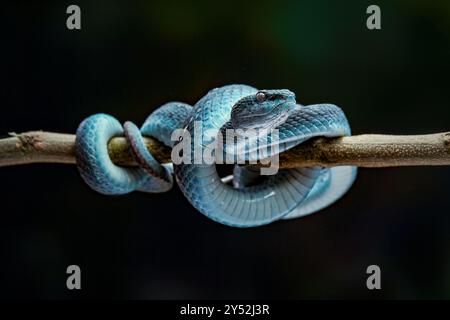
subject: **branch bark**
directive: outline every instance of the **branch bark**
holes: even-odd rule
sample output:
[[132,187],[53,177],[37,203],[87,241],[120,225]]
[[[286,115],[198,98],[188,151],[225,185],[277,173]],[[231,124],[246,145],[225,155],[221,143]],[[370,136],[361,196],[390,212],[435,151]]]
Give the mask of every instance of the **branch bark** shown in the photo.
[[[280,168],[286,168],[320,166],[327,167],[346,165],[350,165],[362,167],[426,166],[433,165],[450,165],[450,132],[424,135],[408,135],[410,136],[368,134],[338,138],[315,138],[280,155]],[[18,134],[11,134],[11,137],[0,139],[0,166],[5,166],[36,163],[60,163],[75,164],[75,135],[37,131]],[[111,140],[108,145],[109,154],[114,163],[124,166],[132,166],[136,164],[129,150],[129,145],[125,139],[118,137]],[[170,162],[171,149],[152,138],[145,138],[145,142],[149,150],[156,159],[162,163]]]

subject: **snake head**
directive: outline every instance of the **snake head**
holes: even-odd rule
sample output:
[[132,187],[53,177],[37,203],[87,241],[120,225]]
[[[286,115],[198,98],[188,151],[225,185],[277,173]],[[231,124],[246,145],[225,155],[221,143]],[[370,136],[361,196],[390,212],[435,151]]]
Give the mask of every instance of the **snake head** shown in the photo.
[[259,90],[256,94],[250,95],[240,99],[233,107],[231,113],[231,123],[234,129],[273,129],[285,122],[292,110],[297,106],[294,93],[285,89],[281,89],[279,90]]

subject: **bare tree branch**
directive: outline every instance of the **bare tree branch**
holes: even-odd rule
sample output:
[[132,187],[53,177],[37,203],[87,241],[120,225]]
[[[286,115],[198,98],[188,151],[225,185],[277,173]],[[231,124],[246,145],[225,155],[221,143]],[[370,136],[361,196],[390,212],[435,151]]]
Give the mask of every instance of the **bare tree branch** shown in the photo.
[[[362,167],[380,167],[434,165],[450,165],[450,132],[433,134],[401,136],[395,135],[378,135],[370,134],[336,138],[315,138],[280,155],[280,167],[285,168],[319,166],[327,167],[345,165],[352,165]],[[11,134],[11,137],[0,139],[0,166],[5,166],[35,163],[65,163],[72,164],[76,163],[74,143],[76,135],[36,131],[17,134]],[[127,141],[123,138],[113,138],[109,143],[108,147],[110,156],[114,163],[125,166],[136,165],[130,152]],[[157,160],[163,163],[170,162],[171,149],[154,139],[145,137],[147,147]]]

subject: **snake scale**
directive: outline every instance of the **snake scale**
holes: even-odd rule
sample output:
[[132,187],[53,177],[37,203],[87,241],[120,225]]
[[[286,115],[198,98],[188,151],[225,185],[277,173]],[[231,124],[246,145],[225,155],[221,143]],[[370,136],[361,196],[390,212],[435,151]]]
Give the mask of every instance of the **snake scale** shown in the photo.
[[[171,141],[174,130],[182,128],[184,132],[195,136],[196,124],[201,130],[200,151],[204,152],[208,144],[215,138],[205,132],[222,132],[226,129],[259,130],[278,130],[277,139],[255,140],[253,146],[259,161],[262,157],[261,149],[265,148],[270,151],[264,155],[274,156],[316,136],[335,137],[350,135],[350,127],[342,110],[333,104],[301,105],[296,103],[295,96],[290,90],[259,90],[246,85],[229,85],[211,90],[192,107],[182,102],[170,102],[156,109],[146,120],[140,129],[128,121],[123,126],[114,117],[104,114],[96,114],[89,117],[80,124],[76,136],[76,151],[77,165],[82,178],[93,189],[105,195],[125,194],[136,190],[147,192],[165,192],[171,188],[175,178],[179,187],[191,204],[200,212],[217,222],[234,227],[252,227],[264,225],[277,220],[296,218],[315,212],[333,203],[347,191],[355,180],[357,171],[356,167],[344,166],[329,168],[322,167],[283,169],[272,175],[264,176],[258,168],[235,165],[232,184],[226,183],[220,177],[215,163],[189,163],[159,164],[145,147],[142,136],[150,136],[173,148],[187,142],[182,139]],[[139,167],[121,167],[114,164],[109,157],[107,147],[109,139],[119,136],[126,136]],[[240,150],[245,160],[249,158],[250,146]],[[228,152],[229,145],[225,145],[224,153]],[[192,138],[191,151],[195,148]]]

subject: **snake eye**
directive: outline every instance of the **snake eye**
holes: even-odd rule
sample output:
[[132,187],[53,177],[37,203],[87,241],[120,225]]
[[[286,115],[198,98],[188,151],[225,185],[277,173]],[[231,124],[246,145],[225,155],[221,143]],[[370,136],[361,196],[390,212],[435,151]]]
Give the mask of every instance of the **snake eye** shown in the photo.
[[259,92],[256,94],[256,98],[258,102],[264,102],[266,100],[266,96],[263,92]]

